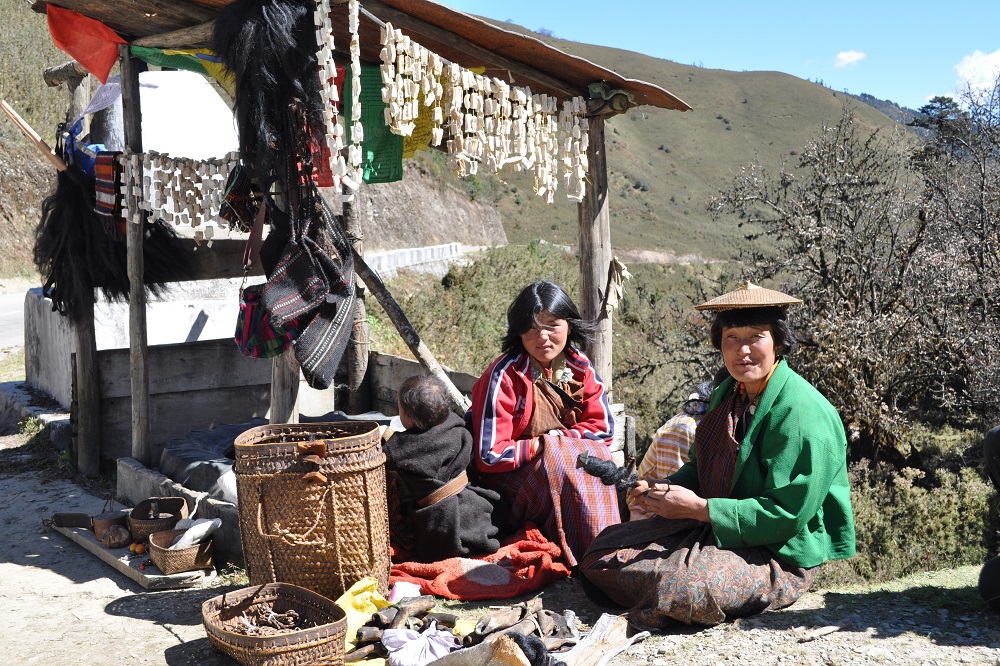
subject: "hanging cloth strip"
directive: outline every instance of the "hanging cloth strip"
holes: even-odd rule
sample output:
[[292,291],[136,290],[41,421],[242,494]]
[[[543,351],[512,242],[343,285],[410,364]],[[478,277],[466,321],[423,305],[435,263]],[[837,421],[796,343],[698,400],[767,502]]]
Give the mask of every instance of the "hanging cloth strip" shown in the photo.
[[111,29],[99,21],[70,10],[62,8],[47,2],[45,8],[49,30],[54,44],[68,54],[103,83],[107,81],[109,73],[118,58],[118,44],[128,43]]
[[[361,92],[359,101],[362,107],[361,121],[364,134],[362,142],[363,160],[362,159],[363,179],[365,183],[386,183],[402,180],[403,174],[402,166],[404,137],[392,133],[385,123],[384,110],[387,106],[382,97],[382,86],[381,69],[378,65],[361,67]],[[342,100],[352,100],[352,75],[343,76],[344,83]],[[346,143],[351,142],[351,123],[347,122],[345,130]],[[350,117],[345,111],[344,116]]]
[[126,223],[122,215],[122,197],[121,193],[122,173],[122,167],[118,159],[121,151],[103,151],[98,153],[94,163],[95,179],[95,211],[99,217],[106,233],[111,237],[117,239],[125,239],[126,231]]
[[131,54],[147,63],[152,65],[192,71],[214,79],[232,97],[235,93],[235,83],[232,73],[223,65],[219,56],[209,49],[162,49],[130,45]]

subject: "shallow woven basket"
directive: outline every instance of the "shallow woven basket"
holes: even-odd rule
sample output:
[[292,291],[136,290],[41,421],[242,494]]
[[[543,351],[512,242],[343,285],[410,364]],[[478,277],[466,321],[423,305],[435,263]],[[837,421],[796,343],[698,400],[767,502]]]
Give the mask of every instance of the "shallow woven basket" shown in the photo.
[[235,471],[239,501],[238,508],[244,558],[251,584],[286,582],[308,588],[334,600],[360,579],[371,576],[378,580],[380,593],[387,594],[390,563],[385,471],[378,424],[371,421],[347,421],[332,423],[262,425],[242,433],[235,441]]
[[190,571],[212,568],[212,539],[210,538],[203,542],[186,548],[173,550],[169,547],[177,537],[184,534],[185,530],[171,530],[149,535],[149,555],[155,565],[165,574],[172,574]]
[[[188,517],[188,508],[184,497],[152,497],[140,502],[130,512],[128,518],[128,525],[134,541],[140,541],[155,533],[173,529],[178,521]],[[153,501],[157,501],[159,517],[150,518],[151,510]]]
[[[341,666],[344,662],[346,625],[346,613],[331,600],[304,588],[284,583],[271,583],[256,587],[245,588],[206,600],[202,606],[202,617],[210,645],[216,650],[230,656],[244,666],[289,666],[296,665]],[[254,607],[267,603],[276,614],[295,609],[301,619],[318,626],[289,633],[263,637],[246,636],[233,630]]]

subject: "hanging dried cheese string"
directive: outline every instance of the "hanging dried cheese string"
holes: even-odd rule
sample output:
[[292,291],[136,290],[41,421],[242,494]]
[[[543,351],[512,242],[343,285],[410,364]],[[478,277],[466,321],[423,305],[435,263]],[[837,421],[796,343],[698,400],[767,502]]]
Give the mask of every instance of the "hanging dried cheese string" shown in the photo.
[[[326,131],[325,144],[329,157],[334,190],[339,193],[342,191],[341,182],[348,171],[342,153],[344,147],[343,136],[343,128],[338,122],[338,105],[340,101],[336,85],[336,66],[333,58],[334,50],[334,40],[330,15],[330,6],[328,0],[315,0],[314,23],[316,30],[318,74],[324,99],[323,110]],[[352,40],[357,31],[352,30]]]
[[122,194],[126,195],[131,191],[135,197],[136,210],[123,211],[123,216],[136,224],[141,218],[139,212],[146,211],[153,218],[177,225],[187,225],[206,228],[195,235],[209,239],[209,247],[214,236],[214,227],[220,224],[219,212],[222,204],[223,192],[229,176],[238,163],[238,155],[234,151],[223,158],[198,161],[187,158],[176,158],[164,153],[150,151],[142,154],[124,154],[120,159],[123,166]]
[[[418,97],[423,94],[425,106],[433,106],[431,121],[431,145],[440,146],[443,140],[458,176],[475,174],[480,163],[495,172],[512,163],[518,170],[531,169],[535,192],[551,203],[558,188],[560,172],[566,182],[567,198],[582,201],[586,188],[587,160],[586,104],[581,96],[564,101],[560,111],[558,98],[543,94],[533,94],[529,87],[512,87],[500,79],[478,75],[427,50],[389,22],[382,25],[380,58],[383,86],[382,96],[386,106],[384,122],[395,134],[406,136],[412,134],[419,112]],[[379,20],[365,11],[372,20]],[[449,138],[444,141],[445,129]]]
[[362,107],[360,99],[361,91],[361,75],[360,44],[358,35],[360,6],[358,0],[348,0],[348,20],[351,37],[349,50],[350,50],[352,83],[351,88],[352,94],[350,123],[351,121],[351,144],[348,150],[348,169],[343,181],[351,191],[342,198],[346,201],[353,200],[353,193],[362,182],[363,174],[362,166],[363,160],[363,154],[362,143],[364,139],[364,132],[362,122]]

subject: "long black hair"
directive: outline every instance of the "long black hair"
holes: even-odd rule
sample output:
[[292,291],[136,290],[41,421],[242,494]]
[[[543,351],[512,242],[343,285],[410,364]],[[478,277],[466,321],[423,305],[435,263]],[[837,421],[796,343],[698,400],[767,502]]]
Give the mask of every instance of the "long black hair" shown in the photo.
[[569,327],[567,344],[585,352],[596,337],[597,325],[592,321],[583,319],[576,305],[562,288],[550,281],[538,281],[527,286],[521,291],[508,308],[507,315],[508,328],[502,342],[502,350],[506,353],[518,354],[526,352],[520,337],[535,325],[539,312],[550,312],[555,318],[567,320]]

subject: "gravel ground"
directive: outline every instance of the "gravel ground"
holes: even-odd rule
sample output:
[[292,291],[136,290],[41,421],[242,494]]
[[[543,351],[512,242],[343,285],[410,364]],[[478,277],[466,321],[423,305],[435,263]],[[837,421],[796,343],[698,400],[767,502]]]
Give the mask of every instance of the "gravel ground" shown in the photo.
[[[66,480],[44,481],[32,473],[4,474],[22,453],[27,437],[11,433],[0,437],[0,522],[5,532],[0,544],[0,662],[12,664],[131,664],[224,666],[236,662],[211,651],[201,623],[200,602],[221,593],[224,588],[148,592],[58,533],[43,528],[42,519],[58,511],[100,512],[101,500]],[[979,664],[1000,666],[1000,613],[988,609],[977,594],[978,566],[919,575],[879,587],[812,591],[790,608],[708,629],[680,627],[637,643],[609,661],[608,666],[714,665],[720,663],[857,665],[880,664]],[[570,579],[547,587],[541,596],[545,609],[576,611],[585,632],[606,610],[588,601],[577,581]],[[470,618],[479,618],[489,605],[442,602],[443,608]]]

